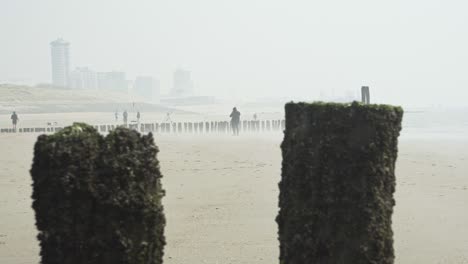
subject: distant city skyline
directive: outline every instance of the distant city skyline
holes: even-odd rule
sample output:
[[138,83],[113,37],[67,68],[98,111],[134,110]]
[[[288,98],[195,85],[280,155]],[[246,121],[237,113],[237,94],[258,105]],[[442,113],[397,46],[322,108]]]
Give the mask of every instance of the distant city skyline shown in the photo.
[[160,81],[161,92],[168,93],[173,86],[173,71],[178,68],[189,69],[196,80],[197,93],[228,98],[260,98],[269,97],[314,100],[318,99],[321,90],[341,96],[348,90],[359,91],[362,85],[370,85],[373,102],[410,105],[467,105],[468,91],[468,21],[468,1],[403,1],[335,0],[331,1],[211,0],[142,1],[108,0],[92,1],[32,0],[2,1],[0,12],[0,31],[5,36],[0,49],[0,80],[26,80],[30,82],[51,82],[49,43],[59,35],[73,44],[72,61],[74,65],[91,69],[97,72],[126,72],[127,78],[134,79],[138,76],[153,76]]
[[[71,70],[70,59],[70,43],[61,38],[51,42],[52,79],[51,83],[53,86],[65,89],[74,89],[78,90],[82,89],[93,90],[111,90],[123,92],[131,94],[133,93],[146,99],[147,102],[160,102],[160,90],[159,81],[151,76],[137,76],[135,81],[128,80],[125,72],[120,71],[97,72],[87,67],[80,67],[78,66]],[[175,79],[177,90],[176,96],[188,95],[193,92],[190,77],[190,72],[179,69],[175,71]]]

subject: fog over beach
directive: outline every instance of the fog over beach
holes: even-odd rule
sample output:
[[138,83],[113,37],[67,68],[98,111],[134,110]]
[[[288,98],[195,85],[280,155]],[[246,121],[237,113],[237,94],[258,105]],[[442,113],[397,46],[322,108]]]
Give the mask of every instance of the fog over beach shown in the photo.
[[[263,134],[247,133],[237,137],[227,135],[179,135],[155,134],[155,141],[160,148],[161,169],[164,176],[163,183],[167,193],[164,202],[168,222],[166,234],[168,241],[166,248],[165,263],[271,263],[277,261],[278,251],[275,217],[277,213],[278,184],[281,166],[281,154],[279,147],[282,140],[282,132],[272,132]],[[467,155],[468,140],[466,136],[468,122],[449,111],[429,110],[423,112],[406,113],[402,133],[396,174],[397,180],[395,212],[393,216],[395,243],[396,263],[467,263],[468,231],[464,226],[468,219],[468,213],[464,208],[468,202]],[[3,150],[1,155],[0,188],[0,261],[5,264],[28,263],[37,263],[39,259],[34,222],[34,214],[31,208],[31,181],[29,173],[35,134],[2,134],[0,141]],[[89,122],[106,120],[110,113],[72,113],[48,115],[64,124],[77,120]],[[42,114],[24,116],[24,122],[33,122],[45,118]],[[455,118],[455,122],[450,122],[450,116]],[[147,113],[152,117],[158,114]]]
[[468,2],[434,0],[358,1],[193,0],[79,0],[1,0],[0,7],[0,128],[0,264],[75,263],[222,264],[353,264],[357,263],[402,264],[468,264],[468,25]]

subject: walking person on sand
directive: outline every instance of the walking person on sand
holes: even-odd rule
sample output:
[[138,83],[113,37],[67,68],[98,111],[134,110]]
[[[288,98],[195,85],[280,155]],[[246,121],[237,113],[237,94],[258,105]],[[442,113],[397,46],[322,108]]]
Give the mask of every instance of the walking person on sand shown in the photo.
[[239,131],[240,115],[241,115],[239,111],[238,111],[236,107],[234,107],[231,114],[230,113],[231,121],[231,126],[233,131],[233,135],[239,135]]
[[127,122],[128,114],[126,110],[123,112],[123,117],[124,125],[127,126]]
[[16,132],[17,123],[19,120],[19,118],[15,111],[14,111],[11,116],[12,123],[14,131]]
[[115,113],[115,120],[117,123],[118,119],[118,110],[116,110]]
[[139,111],[137,111],[137,117],[136,115],[137,119],[137,130],[140,131],[140,118],[141,116]]

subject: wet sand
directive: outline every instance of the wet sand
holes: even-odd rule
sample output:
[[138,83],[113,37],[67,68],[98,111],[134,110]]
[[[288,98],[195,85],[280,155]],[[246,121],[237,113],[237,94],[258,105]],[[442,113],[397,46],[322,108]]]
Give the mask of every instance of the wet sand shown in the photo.
[[[281,156],[279,145],[282,139],[280,134],[264,136],[243,135],[239,137],[226,136],[156,136],[156,142],[161,151],[159,157],[164,178],[163,183],[168,195],[163,200],[167,219],[165,259],[166,264],[192,263],[225,264],[265,264],[278,263],[277,225],[274,221],[277,213],[278,182],[280,178]],[[468,141],[448,138],[435,140],[401,139],[397,169],[397,180],[396,205],[393,220],[395,239],[396,263],[468,263]],[[31,181],[29,173],[35,136],[2,134],[0,138],[0,264],[39,263],[39,250],[34,223],[34,213],[31,207]]]

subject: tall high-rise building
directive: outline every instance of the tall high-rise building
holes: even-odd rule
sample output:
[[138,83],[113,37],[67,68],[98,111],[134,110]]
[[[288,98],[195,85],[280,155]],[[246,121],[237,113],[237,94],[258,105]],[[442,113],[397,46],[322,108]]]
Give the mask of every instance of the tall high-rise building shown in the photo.
[[176,96],[182,96],[191,95],[193,91],[193,84],[191,79],[191,75],[190,71],[185,70],[181,69],[177,69],[174,73],[172,94]]
[[59,87],[68,87],[69,85],[70,58],[69,48],[70,44],[62,39],[60,38],[50,43],[51,47],[52,71],[52,85]]

